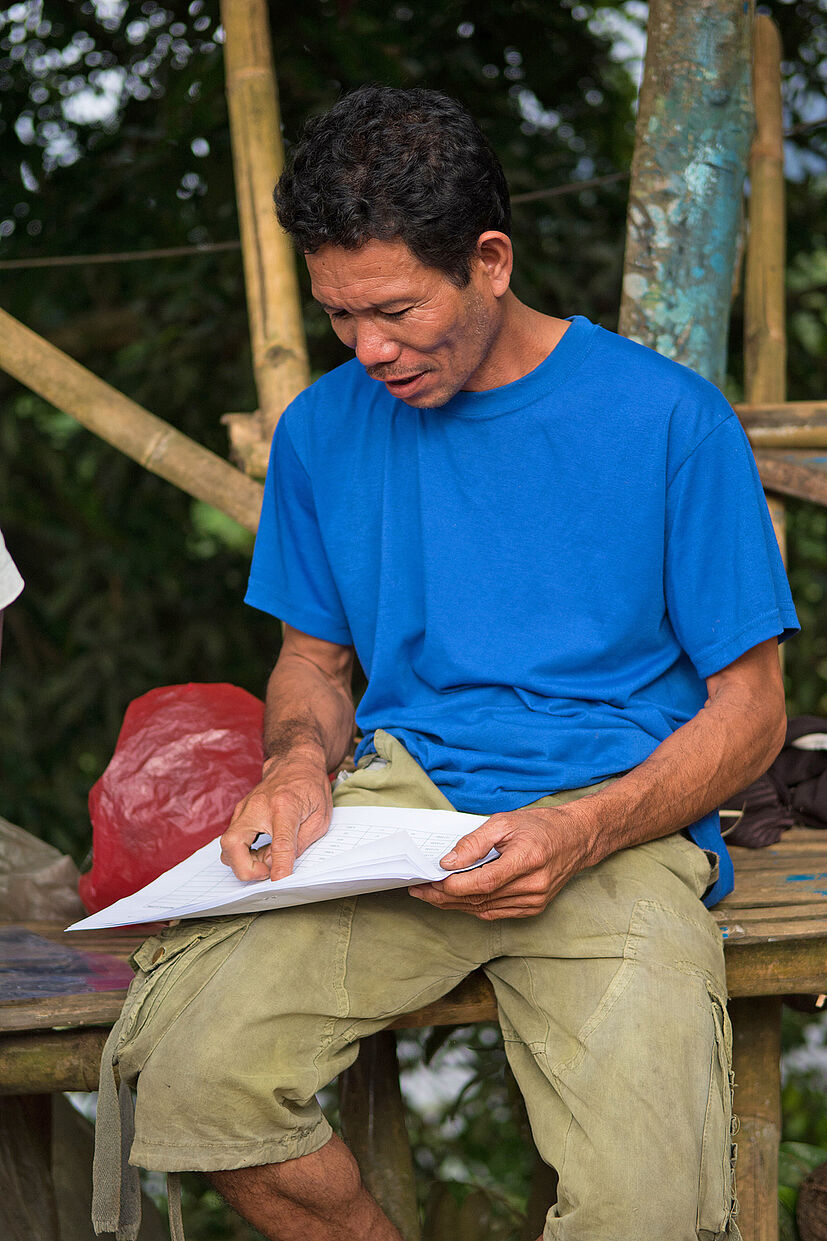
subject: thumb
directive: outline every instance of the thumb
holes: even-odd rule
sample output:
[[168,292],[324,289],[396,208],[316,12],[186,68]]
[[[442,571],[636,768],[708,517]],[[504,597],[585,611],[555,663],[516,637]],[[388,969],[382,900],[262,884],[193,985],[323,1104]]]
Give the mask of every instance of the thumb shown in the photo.
[[460,838],[454,846],[439,862],[444,869],[459,869],[469,866],[485,857],[490,851],[501,843],[505,834],[506,828],[501,815],[495,815],[468,834]]

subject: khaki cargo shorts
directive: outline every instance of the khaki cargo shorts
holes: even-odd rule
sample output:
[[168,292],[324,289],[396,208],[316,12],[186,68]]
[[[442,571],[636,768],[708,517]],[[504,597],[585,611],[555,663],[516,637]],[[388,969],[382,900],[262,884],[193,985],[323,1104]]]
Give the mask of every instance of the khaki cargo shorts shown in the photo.
[[[572,1241],[735,1241],[731,1093],[731,1035],[726,1009],[722,943],[717,924],[699,900],[712,878],[710,858],[680,833],[615,855],[575,877],[536,918],[489,922],[415,901],[404,889],[260,914],[185,921],[147,940],[134,957],[138,972],[104,1058],[103,1075],[116,1063],[123,1083],[138,1084],[131,1164],[157,1170],[221,1170],[288,1160],[319,1149],[332,1134],[314,1096],[355,1059],[360,1038],[445,993],[480,966],[494,985],[507,1057],[524,1096],[537,1149],[559,1173],[558,1201],[549,1213],[544,1236]],[[336,805],[386,804],[451,809],[449,803],[398,742],[382,732],[376,734],[376,754],[335,788]],[[542,799],[551,805],[596,791],[594,787]]]

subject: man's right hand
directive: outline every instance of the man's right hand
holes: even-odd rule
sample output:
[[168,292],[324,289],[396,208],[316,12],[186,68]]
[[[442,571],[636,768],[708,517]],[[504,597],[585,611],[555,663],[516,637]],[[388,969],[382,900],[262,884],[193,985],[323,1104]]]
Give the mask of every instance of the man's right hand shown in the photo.
[[[324,767],[324,754],[319,752],[297,751],[265,761],[263,779],[236,807],[229,826],[221,838],[221,859],[240,880],[276,880],[291,874],[295,860],[309,845],[324,835],[329,825],[332,809],[331,785]],[[272,843],[256,851],[252,849],[253,842],[262,832],[271,835]]]

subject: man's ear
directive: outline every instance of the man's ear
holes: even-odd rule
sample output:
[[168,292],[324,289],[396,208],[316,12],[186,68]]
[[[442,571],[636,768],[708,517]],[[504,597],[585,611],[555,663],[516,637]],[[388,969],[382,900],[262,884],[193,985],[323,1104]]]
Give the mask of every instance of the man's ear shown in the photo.
[[504,233],[497,231],[489,231],[480,235],[477,244],[476,257],[488,282],[492,293],[497,297],[501,297],[508,291],[513,265],[513,251],[510,238]]

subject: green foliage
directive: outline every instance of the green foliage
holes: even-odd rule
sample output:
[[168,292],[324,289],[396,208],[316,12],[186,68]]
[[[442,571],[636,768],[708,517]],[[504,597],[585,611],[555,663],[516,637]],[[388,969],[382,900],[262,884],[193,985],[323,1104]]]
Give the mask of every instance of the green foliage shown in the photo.
[[[495,1219],[512,1219],[525,1209],[533,1148],[527,1121],[512,1074],[507,1065],[498,1028],[481,1024],[460,1029],[440,1028],[423,1037],[402,1039],[399,1044],[400,1076],[404,1089],[414,1105],[409,1114],[409,1131],[421,1187],[426,1194],[431,1183],[446,1181],[467,1187],[459,1190],[460,1199],[471,1185],[488,1193]],[[436,1081],[453,1081],[454,1089],[437,1089],[428,1103],[418,1102],[417,1080],[421,1083],[428,1070]],[[496,1144],[491,1141],[491,1122],[496,1126]]]
[[780,1144],[778,1173],[779,1183],[778,1193],[779,1203],[779,1241],[800,1241],[796,1220],[796,1206],[801,1183],[814,1169],[827,1162],[827,1148],[793,1141],[785,1141]]
[[786,676],[788,714],[792,715],[802,714],[827,715],[827,631],[824,620],[827,603],[827,510],[801,501],[791,501],[787,509],[788,573],[802,632],[786,645]]
[[817,1148],[827,1148],[827,1110],[824,1105],[824,1095],[827,1084],[827,1057],[824,1050],[827,1045],[827,1016],[822,1012],[817,1014],[795,1011],[785,1006],[782,1025],[783,1073],[782,1104],[784,1142],[803,1144]]

